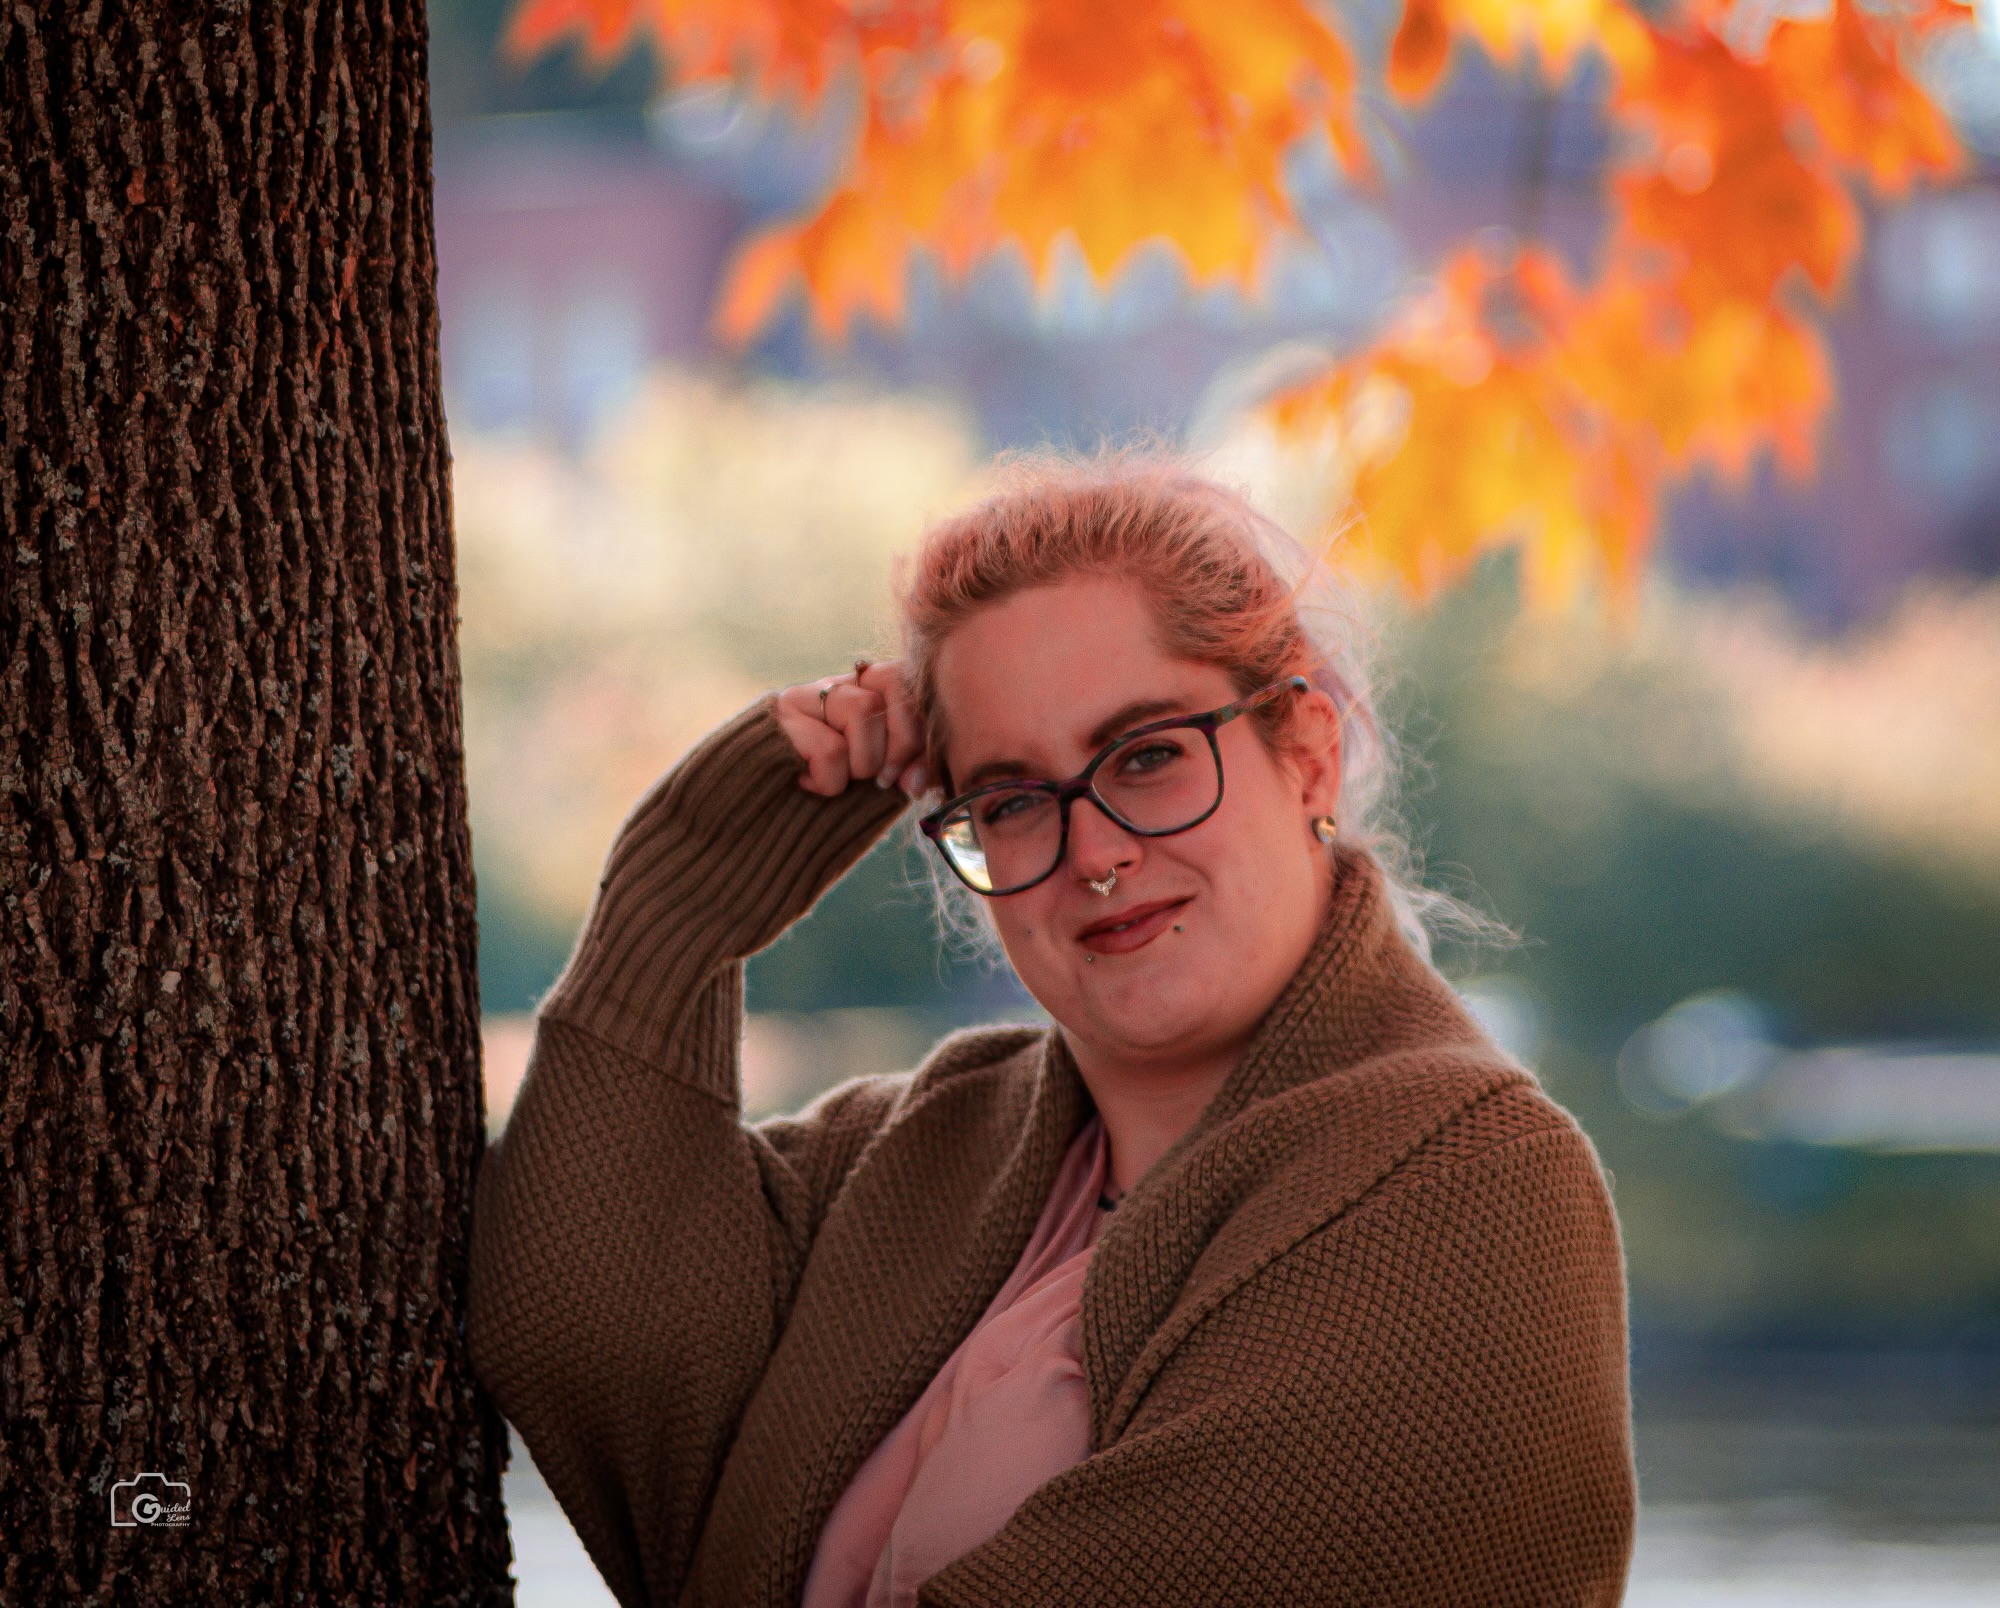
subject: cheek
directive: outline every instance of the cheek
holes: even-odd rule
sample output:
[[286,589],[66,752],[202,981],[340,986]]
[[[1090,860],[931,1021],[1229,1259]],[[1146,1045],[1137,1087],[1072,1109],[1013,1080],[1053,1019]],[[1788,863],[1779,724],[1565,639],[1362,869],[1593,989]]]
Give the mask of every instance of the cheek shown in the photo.
[[1014,908],[995,908],[991,914],[1002,945],[1020,981],[1048,1009],[1057,1014],[1075,1007],[1076,991],[1084,982],[1073,964],[1076,958],[1067,952],[1067,941],[1059,935],[1068,929],[1057,922],[1049,903],[1016,903],[1032,893],[1002,902]]
[[1048,916],[1046,910],[1031,902],[1034,896],[1032,892],[988,904],[987,913],[994,929],[1011,958],[1018,960],[1031,952],[1037,944],[1045,943],[1048,935]]
[[1294,801],[1273,791],[1245,789],[1236,813],[1217,823],[1222,829],[1189,850],[1198,851],[1200,868],[1226,924],[1248,924],[1253,933],[1288,920],[1295,906],[1312,903],[1317,897],[1313,871],[1314,860]]

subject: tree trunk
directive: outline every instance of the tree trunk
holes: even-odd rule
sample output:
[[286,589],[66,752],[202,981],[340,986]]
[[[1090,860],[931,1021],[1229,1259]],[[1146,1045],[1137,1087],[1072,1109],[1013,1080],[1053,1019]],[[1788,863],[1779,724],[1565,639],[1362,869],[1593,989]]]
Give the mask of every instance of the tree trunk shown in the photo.
[[482,1137],[472,880],[464,801],[453,565],[438,368],[424,12],[419,0],[127,0],[0,8],[0,1116],[0,1599],[8,1603],[487,1603],[508,1600],[502,1421],[472,1383],[462,1329],[470,1202]]

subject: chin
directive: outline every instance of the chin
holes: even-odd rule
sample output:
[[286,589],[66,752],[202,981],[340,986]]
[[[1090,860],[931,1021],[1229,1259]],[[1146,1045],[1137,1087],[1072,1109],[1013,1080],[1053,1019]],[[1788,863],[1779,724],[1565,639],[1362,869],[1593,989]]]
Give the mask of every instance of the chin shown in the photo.
[[1194,981],[1195,968],[1181,962],[1133,976],[1118,986],[1091,988],[1096,979],[1087,979],[1080,993],[1085,1015],[1105,1033],[1134,1048],[1161,1049],[1183,1044],[1191,1037],[1203,1035],[1212,1025],[1215,1016],[1214,1003]]

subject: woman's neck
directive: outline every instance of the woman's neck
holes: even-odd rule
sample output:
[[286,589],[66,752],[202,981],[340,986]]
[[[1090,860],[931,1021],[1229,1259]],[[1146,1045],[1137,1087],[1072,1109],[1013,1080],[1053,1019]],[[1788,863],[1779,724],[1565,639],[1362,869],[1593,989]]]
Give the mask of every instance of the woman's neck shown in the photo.
[[1241,1056],[1243,1046],[1237,1045],[1210,1055],[1166,1063],[1128,1060],[1098,1054],[1066,1034],[1066,1041],[1105,1128],[1108,1143],[1110,1180],[1106,1191],[1114,1200],[1130,1189],[1201,1116]]

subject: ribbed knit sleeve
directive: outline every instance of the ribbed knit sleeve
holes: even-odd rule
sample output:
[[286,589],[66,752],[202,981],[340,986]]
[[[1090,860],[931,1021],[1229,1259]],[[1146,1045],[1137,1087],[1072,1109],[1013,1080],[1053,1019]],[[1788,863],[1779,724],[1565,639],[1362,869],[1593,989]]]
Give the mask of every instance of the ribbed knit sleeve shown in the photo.
[[479,1379],[526,1440],[541,1471],[621,1603],[675,1602],[736,1426],[767,1366],[826,1200],[901,1097],[907,1077],[858,1079],[786,1122],[744,1127],[738,1089],[742,959],[773,939],[882,833],[906,801],[865,781],[828,800],[798,786],[799,764],[766,696],[711,734],[647,794],[621,829],[573,957],[539,1014],[528,1070],[505,1132],[482,1158],[475,1201],[468,1334]]
[[734,1021],[689,1020],[691,1013],[723,1003],[703,996],[719,965],[746,957],[770,943],[881,836],[907,803],[899,791],[860,781],[832,800],[807,791],[797,783],[804,767],[775,719],[775,694],[767,694],[705,738],[644,797],[619,832],[574,955],[540,1010],[543,1016],[564,1019],[647,1061],[669,1066],[723,1100],[735,1102]]

